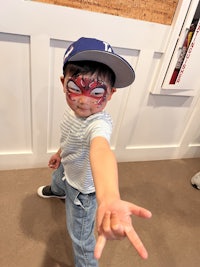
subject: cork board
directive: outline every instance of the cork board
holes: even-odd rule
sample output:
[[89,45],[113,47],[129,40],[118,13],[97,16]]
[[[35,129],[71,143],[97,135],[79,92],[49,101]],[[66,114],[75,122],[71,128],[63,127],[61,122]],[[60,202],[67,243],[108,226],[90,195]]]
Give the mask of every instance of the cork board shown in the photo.
[[43,2],[51,4],[61,5],[70,7],[108,14],[124,17],[137,19],[164,24],[170,25],[172,23],[173,17],[179,0],[72,0],[74,1],[68,0],[32,0],[34,1]]

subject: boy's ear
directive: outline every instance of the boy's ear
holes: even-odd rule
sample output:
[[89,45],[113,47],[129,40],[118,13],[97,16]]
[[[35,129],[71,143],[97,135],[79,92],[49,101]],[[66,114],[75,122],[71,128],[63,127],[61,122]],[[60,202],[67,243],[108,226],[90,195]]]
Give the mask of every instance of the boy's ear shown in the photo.
[[117,89],[113,87],[111,90],[111,92],[112,94],[116,92],[117,90]]
[[109,101],[111,98],[114,92],[115,93],[117,91],[116,88],[112,87],[114,88],[111,88],[110,94],[108,96],[107,100]]
[[65,80],[64,76],[61,76],[60,79],[61,82],[63,87],[63,92],[66,93],[66,89],[64,85],[64,80]]
[[60,80],[63,86],[64,84],[64,76],[62,76],[61,75]]

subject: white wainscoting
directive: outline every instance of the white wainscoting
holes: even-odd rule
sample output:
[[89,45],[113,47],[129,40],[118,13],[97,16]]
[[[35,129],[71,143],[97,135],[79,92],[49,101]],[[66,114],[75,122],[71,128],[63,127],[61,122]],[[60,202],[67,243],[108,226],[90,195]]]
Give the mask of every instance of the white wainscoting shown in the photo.
[[0,169],[30,168],[47,166],[48,160],[51,154],[59,148],[59,125],[66,103],[59,78],[62,74],[62,58],[66,48],[71,42],[82,36],[96,37],[109,42],[120,55],[127,59],[136,70],[136,79],[134,84],[127,88],[118,90],[107,107],[114,120],[114,129],[111,144],[112,148],[115,152],[118,161],[139,161],[194,157],[200,156],[200,127],[199,120],[200,106],[199,93],[193,97],[153,95],[150,93],[158,75],[172,30],[170,26],[123,18],[64,7],[44,4],[29,1],[11,0],[4,1],[0,0],[1,4],[0,15],[0,71],[1,75],[0,84],[1,97],[0,102],[1,137],[0,142]]

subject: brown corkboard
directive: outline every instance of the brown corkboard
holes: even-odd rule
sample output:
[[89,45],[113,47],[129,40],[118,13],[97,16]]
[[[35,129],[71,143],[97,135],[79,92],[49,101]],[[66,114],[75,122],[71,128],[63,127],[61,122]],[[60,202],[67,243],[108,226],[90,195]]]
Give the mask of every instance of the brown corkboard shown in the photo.
[[118,16],[136,19],[170,25],[172,23],[173,17],[179,0],[72,0],[32,0],[34,1],[43,2],[51,4],[60,5],[81,9],[113,15]]

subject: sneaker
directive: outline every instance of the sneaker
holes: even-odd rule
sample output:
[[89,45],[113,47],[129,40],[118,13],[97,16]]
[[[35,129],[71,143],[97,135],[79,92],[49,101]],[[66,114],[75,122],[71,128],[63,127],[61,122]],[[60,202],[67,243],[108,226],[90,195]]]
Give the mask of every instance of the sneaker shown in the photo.
[[196,173],[191,179],[191,183],[194,188],[195,186],[195,188],[200,190],[200,172]]
[[51,190],[51,186],[42,186],[38,188],[37,193],[40,197],[45,198],[54,198],[65,199],[66,197],[65,195],[61,196],[63,195],[58,195],[54,194]]

